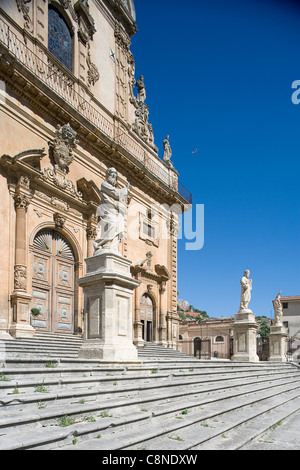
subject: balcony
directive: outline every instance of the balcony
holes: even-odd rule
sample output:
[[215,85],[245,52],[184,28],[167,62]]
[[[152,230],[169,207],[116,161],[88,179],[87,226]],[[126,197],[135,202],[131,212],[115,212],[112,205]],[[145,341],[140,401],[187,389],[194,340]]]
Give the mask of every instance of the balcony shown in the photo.
[[192,195],[178,180],[177,172],[166,166],[162,160],[144,143],[127,129],[121,121],[103,108],[86,86],[53,57],[44,46],[32,38],[25,40],[21,29],[16,25],[10,24],[0,17],[0,55],[3,69],[5,64],[11,67],[29,80],[30,84],[34,84],[38,91],[49,97],[54,96],[53,101],[60,101],[64,110],[72,116],[76,115],[81,123],[85,123],[87,128],[95,135],[100,136],[110,147],[120,149],[124,154],[128,154],[132,161],[158,182],[160,186],[165,186],[178,196],[181,204],[192,204]]

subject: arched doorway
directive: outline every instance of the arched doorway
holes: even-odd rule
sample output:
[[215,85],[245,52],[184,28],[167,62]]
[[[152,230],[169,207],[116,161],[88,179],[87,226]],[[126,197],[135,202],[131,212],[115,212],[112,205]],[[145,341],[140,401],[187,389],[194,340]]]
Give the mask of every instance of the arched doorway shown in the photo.
[[73,251],[71,246],[67,239],[57,231],[50,229],[43,229],[38,232],[35,237],[33,243],[32,274],[32,307],[40,310],[40,314],[32,320],[32,326],[37,329],[48,332],[61,333],[73,333],[74,329],[74,300],[75,260]]
[[153,317],[154,307],[153,302],[150,296],[146,293],[144,294],[143,294],[141,298],[140,309],[140,320],[143,326],[142,329],[142,339],[147,342],[152,342],[153,340]]
[[201,341],[200,337],[195,337],[193,342],[194,344],[194,356],[200,358],[201,356]]

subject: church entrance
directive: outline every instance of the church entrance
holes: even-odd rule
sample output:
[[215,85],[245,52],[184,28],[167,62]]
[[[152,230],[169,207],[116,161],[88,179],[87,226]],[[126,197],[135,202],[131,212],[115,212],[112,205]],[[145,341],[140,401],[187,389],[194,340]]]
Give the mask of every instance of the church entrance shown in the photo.
[[143,326],[142,329],[142,337],[144,341],[148,342],[152,342],[153,340],[153,318],[154,306],[151,298],[148,294],[144,294],[141,299],[140,308],[140,320]]
[[32,326],[38,330],[46,332],[63,333],[73,333],[74,329],[74,286],[75,272],[74,268],[75,264],[74,254],[71,246],[65,237],[55,230],[48,229],[44,229],[36,234],[33,243],[32,266],[32,308],[39,309],[40,314],[32,319]]

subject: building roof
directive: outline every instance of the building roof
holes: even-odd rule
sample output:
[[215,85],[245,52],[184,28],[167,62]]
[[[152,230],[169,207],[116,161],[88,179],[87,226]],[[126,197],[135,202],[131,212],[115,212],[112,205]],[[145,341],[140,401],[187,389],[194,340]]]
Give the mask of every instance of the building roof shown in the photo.
[[285,302],[288,301],[300,301],[300,295],[298,296],[288,296],[280,297],[280,300]]

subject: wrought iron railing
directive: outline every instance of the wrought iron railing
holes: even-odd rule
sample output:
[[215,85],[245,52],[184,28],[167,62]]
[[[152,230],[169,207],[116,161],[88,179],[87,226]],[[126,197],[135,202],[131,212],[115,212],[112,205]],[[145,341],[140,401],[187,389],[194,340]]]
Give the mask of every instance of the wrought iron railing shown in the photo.
[[[14,59],[69,105],[79,114],[111,140],[118,144],[144,165],[147,170],[169,187],[177,192],[189,203],[191,202],[191,194],[182,184],[178,183],[177,174],[172,169],[167,167],[162,160],[149,152],[146,149],[139,141],[127,132],[120,132],[120,128],[113,122],[113,117],[108,118],[103,115],[103,111],[97,106],[97,102],[93,100],[92,95],[87,96],[87,91],[73,75],[73,74],[63,67],[46,49],[41,46],[38,49],[40,57],[24,42],[23,36],[18,37],[12,28],[0,17],[0,43]],[[35,49],[35,45],[31,43],[31,47]]]

